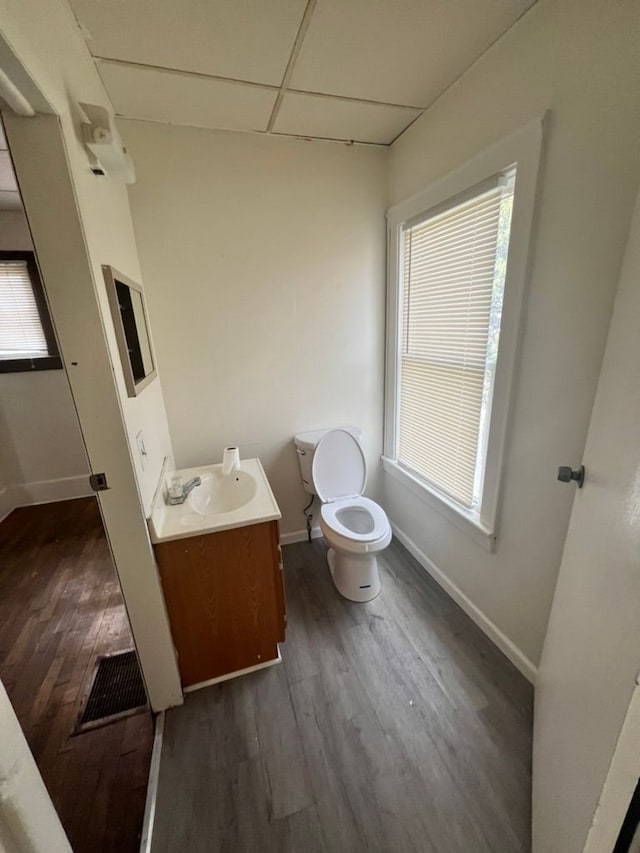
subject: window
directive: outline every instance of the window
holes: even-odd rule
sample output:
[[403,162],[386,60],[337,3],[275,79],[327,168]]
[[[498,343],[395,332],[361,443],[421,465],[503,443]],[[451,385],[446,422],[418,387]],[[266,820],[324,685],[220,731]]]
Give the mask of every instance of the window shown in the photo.
[[0,372],[15,372],[61,368],[62,366],[38,271],[33,252],[15,252],[0,251]]
[[524,282],[526,252],[531,222],[541,135],[540,122],[500,144],[418,196],[389,211],[389,285],[387,379],[384,469],[491,548],[494,540],[499,479]]
[[403,227],[400,292],[401,314],[398,410],[398,462],[467,509],[479,509],[486,457],[487,420],[492,396],[499,336],[515,174],[515,169],[472,190],[468,197]]

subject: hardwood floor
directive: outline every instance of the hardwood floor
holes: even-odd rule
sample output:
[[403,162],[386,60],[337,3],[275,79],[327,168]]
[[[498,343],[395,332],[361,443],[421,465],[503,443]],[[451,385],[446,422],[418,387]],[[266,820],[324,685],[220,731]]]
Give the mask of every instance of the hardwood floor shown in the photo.
[[135,853],[139,848],[153,735],[152,714],[139,714],[77,736],[72,736],[86,678],[98,655],[131,648],[133,643],[118,581],[113,567],[95,498],[16,509],[0,526],[0,674],[75,853]]
[[184,707],[167,711],[152,853],[215,851],[322,853],[357,853],[361,851],[463,853],[517,853],[530,850],[530,783],[532,688],[470,620],[395,541],[381,559],[382,593],[367,605],[347,602],[334,589],[326,566],[324,545],[318,541],[284,547],[288,610],[288,631],[281,665],[187,695]]

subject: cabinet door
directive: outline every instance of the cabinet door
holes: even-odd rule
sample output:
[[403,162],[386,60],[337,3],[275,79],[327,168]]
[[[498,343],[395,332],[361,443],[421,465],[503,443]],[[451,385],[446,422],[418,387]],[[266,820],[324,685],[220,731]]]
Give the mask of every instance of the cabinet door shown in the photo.
[[277,522],[269,522],[216,533],[163,543],[155,547],[183,685],[188,686],[277,658],[277,643],[283,639],[283,588],[278,563],[274,558],[274,541],[277,546]]

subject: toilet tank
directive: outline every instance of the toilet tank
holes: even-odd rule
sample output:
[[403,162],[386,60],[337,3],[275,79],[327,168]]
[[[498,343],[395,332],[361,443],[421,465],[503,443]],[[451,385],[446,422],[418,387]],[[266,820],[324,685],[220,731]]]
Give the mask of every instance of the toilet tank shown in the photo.
[[[316,493],[312,477],[312,468],[313,456],[318,443],[325,434],[331,430],[328,429],[318,430],[300,433],[294,436],[294,440],[296,447],[304,490],[310,494],[315,495]],[[361,441],[362,431],[359,427],[349,426],[335,428],[344,430],[352,434],[357,441]]]

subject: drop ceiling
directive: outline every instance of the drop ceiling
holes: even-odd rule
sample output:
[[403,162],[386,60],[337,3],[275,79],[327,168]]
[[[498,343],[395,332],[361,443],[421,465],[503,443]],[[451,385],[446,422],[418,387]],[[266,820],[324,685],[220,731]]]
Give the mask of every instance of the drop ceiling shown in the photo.
[[118,116],[158,122],[389,145],[463,72],[532,5],[536,0],[267,0],[137,0],[133,2],[106,2],[102,0],[69,0]]

